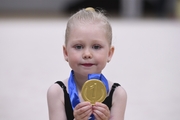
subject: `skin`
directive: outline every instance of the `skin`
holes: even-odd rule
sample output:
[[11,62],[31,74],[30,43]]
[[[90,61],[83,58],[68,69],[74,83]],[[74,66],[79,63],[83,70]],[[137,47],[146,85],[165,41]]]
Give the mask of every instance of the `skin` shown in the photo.
[[[124,116],[125,112],[127,97],[126,91],[121,87],[117,87],[114,92],[111,111],[108,108],[105,104],[97,102],[93,106],[88,102],[83,101],[80,92],[82,87],[84,83],[87,79],[88,74],[97,73],[101,73],[106,65],[111,59],[114,52],[114,47],[110,46],[108,40],[106,37],[106,33],[103,29],[99,24],[86,24],[82,25],[74,26],[71,30],[67,44],[63,48],[64,57],[66,61],[67,61],[74,72],[74,76],[78,91],[80,100],[81,102],[76,106],[74,110],[74,114],[75,120],[87,120],[91,114],[94,114],[96,120],[124,120]],[[47,95],[48,106],[49,112],[49,120],[66,120],[66,115],[64,109],[64,94],[62,89],[57,84],[53,84],[48,90]],[[68,78],[62,82],[68,87]],[[109,81],[109,87],[111,88],[113,82]]]

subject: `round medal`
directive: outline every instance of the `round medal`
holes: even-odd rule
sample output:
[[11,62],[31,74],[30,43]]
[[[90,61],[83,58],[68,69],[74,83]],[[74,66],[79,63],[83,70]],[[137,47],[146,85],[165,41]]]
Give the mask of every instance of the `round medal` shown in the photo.
[[91,104],[95,104],[95,102],[103,102],[107,95],[106,91],[106,87],[104,86],[103,82],[99,81],[101,80],[95,79],[90,79],[92,80],[87,80],[84,84],[82,88],[81,95],[82,93],[82,98],[86,101],[92,102],[91,103]]

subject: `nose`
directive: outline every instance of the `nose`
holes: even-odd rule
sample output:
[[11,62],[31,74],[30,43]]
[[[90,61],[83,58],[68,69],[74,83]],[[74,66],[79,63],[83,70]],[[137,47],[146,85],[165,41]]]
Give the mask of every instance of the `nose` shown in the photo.
[[83,59],[91,59],[92,58],[92,54],[90,50],[89,49],[85,49],[83,53]]

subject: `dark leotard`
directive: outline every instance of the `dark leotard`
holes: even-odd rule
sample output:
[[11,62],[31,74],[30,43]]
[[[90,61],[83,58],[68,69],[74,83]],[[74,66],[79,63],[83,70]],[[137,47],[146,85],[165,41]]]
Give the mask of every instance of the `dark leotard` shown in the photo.
[[[67,92],[66,87],[62,81],[58,81],[55,83],[59,84],[62,89],[63,89],[64,93],[65,108],[67,120],[73,120],[74,119],[72,106],[71,105],[69,94]],[[107,96],[105,100],[102,102],[107,105],[110,111],[112,104],[112,99],[113,93],[116,87],[120,86],[120,84],[118,83],[114,83],[110,91],[109,96]]]

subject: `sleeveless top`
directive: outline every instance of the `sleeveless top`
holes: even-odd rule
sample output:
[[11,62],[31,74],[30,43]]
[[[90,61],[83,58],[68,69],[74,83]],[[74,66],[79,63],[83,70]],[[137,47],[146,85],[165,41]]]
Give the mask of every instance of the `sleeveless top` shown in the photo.
[[[73,120],[74,119],[72,106],[71,105],[69,94],[67,92],[66,87],[62,81],[58,81],[54,83],[60,84],[58,85],[63,89],[64,93],[64,99],[65,105],[65,109],[67,120]],[[114,83],[110,91],[109,96],[107,96],[105,100],[102,102],[107,105],[110,111],[112,104],[112,99],[113,93],[116,87],[121,86],[119,83]]]

